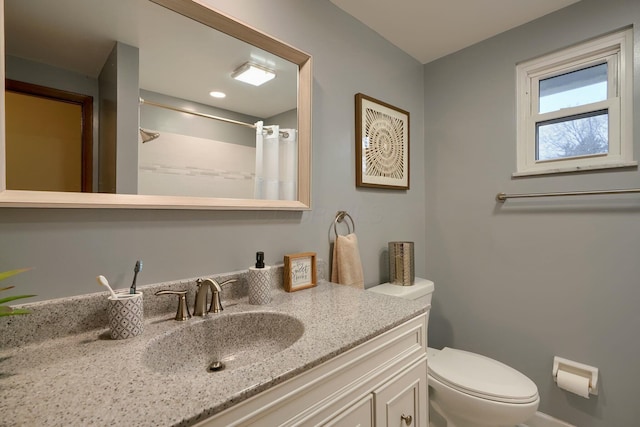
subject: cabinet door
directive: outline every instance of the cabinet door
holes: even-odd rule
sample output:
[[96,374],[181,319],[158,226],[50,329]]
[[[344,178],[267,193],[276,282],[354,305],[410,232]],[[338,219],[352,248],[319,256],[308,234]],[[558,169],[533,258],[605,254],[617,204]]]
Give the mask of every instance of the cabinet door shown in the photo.
[[427,365],[426,360],[422,360],[406,371],[383,385],[374,391],[376,426],[399,427],[428,427]]
[[374,425],[373,394],[369,394],[333,418],[323,426],[330,427],[373,427]]

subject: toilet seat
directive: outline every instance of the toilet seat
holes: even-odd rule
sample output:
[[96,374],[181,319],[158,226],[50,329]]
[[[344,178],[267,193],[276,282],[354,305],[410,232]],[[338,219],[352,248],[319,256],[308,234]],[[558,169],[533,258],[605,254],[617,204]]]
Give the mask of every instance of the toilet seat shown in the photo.
[[475,353],[445,347],[441,350],[431,354],[428,361],[429,375],[446,385],[461,392],[480,398],[504,403],[523,404],[534,402],[539,398],[536,385],[528,377],[516,370],[495,360]]

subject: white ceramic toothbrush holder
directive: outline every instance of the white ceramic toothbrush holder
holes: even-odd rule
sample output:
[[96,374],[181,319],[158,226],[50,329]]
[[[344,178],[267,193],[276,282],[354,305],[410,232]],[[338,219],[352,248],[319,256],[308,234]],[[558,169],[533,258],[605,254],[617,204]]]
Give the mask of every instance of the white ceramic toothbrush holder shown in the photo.
[[113,339],[125,339],[134,337],[143,333],[144,327],[143,295],[141,291],[134,294],[118,294],[117,298],[109,297],[107,310],[111,337]]
[[272,274],[270,266],[266,266],[263,268],[250,267],[248,277],[248,293],[249,303],[255,305],[264,305],[270,303],[271,299],[271,294]]

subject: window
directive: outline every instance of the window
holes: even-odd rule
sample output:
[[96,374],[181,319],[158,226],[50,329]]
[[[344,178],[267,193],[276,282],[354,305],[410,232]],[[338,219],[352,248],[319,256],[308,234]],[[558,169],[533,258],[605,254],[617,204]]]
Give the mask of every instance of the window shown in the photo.
[[632,29],[627,29],[570,48],[522,63],[517,66],[517,171],[513,176],[579,171],[583,170],[633,166],[638,164],[633,160],[632,145],[632,86],[633,68]]

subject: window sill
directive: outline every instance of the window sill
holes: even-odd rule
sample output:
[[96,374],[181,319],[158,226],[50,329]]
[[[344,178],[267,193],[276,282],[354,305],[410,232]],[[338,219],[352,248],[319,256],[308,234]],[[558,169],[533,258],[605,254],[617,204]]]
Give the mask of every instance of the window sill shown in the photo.
[[631,161],[629,162],[624,162],[600,165],[579,166],[552,168],[541,170],[536,170],[517,172],[512,173],[512,177],[516,178],[521,177],[543,175],[566,173],[570,173],[581,172],[605,169],[638,167],[638,161]]

